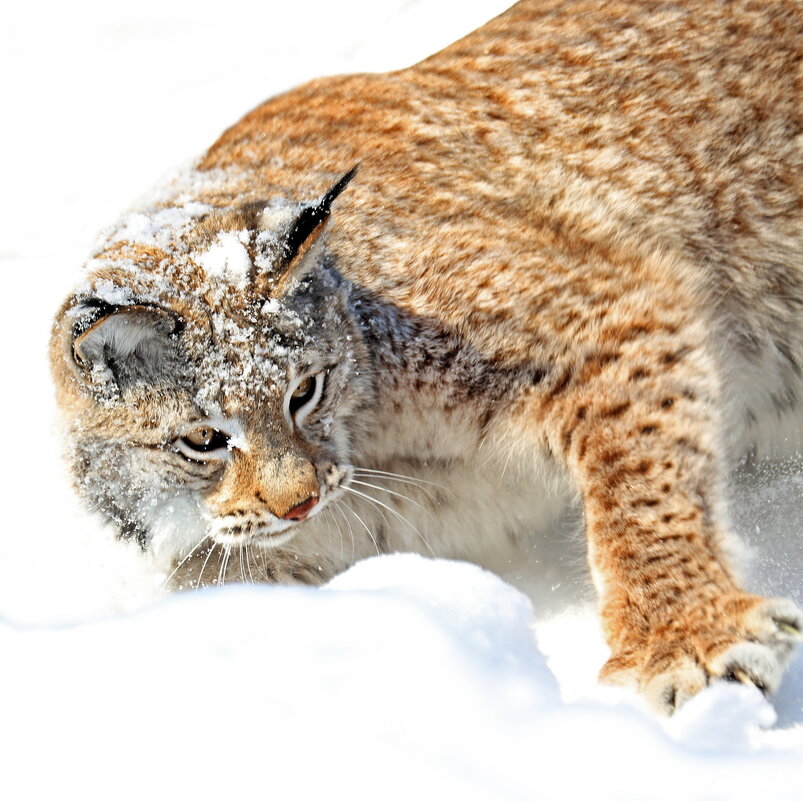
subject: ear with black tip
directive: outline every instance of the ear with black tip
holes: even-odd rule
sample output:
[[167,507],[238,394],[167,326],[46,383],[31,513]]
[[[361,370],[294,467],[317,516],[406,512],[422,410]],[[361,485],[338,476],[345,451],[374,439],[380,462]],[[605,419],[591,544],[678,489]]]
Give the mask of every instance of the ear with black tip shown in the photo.
[[356,174],[359,165],[355,165],[347,172],[315,203],[303,207],[287,230],[282,243],[282,252],[284,263],[281,277],[271,294],[275,297],[289,294],[295,286],[299,283],[314,264],[317,247],[330,217],[332,203],[339,196]]
[[133,384],[153,384],[165,376],[174,360],[176,352],[175,335],[179,328],[179,321],[174,314],[158,307],[133,305],[120,307],[97,320],[75,337],[72,349],[75,362],[84,370],[88,371],[91,384],[106,394],[124,391]]

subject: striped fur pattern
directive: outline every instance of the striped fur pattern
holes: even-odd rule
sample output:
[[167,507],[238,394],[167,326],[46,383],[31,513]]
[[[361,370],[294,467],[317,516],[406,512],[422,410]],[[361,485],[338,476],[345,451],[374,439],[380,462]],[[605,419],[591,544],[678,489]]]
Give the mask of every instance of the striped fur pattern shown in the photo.
[[803,622],[791,601],[763,599],[741,590],[732,562],[722,484],[732,460],[799,450],[803,417],[803,291],[799,61],[803,10],[794,0],[679,0],[673,4],[592,0],[526,0],[441,53],[398,73],[322,78],[264,103],[227,131],[204,155],[108,232],[55,321],[52,362],[76,483],[84,499],[169,568],[174,586],[201,586],[230,579],[320,583],[362,556],[399,550],[469,559],[494,567],[514,562],[537,534],[549,531],[574,499],[582,505],[591,567],[611,655],[602,677],[638,688],[658,708],[669,712],[714,679],[736,679],[774,690]]

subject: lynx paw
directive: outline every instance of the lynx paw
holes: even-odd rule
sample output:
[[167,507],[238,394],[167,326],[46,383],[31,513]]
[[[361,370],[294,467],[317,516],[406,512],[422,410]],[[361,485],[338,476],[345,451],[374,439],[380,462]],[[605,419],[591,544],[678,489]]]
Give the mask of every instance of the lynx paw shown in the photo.
[[651,706],[665,714],[670,714],[687,700],[715,680],[737,681],[755,686],[765,693],[773,693],[779,684],[784,668],[803,632],[803,614],[792,601],[741,596],[694,615],[686,625],[675,624],[655,633],[642,645],[611,656],[599,675],[606,682],[633,686],[640,691]]

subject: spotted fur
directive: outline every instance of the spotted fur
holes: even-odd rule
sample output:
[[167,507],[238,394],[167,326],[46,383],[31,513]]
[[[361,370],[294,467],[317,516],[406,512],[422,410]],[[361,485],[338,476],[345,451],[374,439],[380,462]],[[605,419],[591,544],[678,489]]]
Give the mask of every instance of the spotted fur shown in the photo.
[[[526,0],[441,53],[398,73],[322,78],[268,101],[228,130],[198,161],[109,231],[56,320],[51,357],[77,484],[85,500],[169,566],[176,586],[197,586],[229,579],[319,583],[369,553],[410,550],[498,565],[514,561],[536,532],[550,529],[573,497],[580,498],[604,630],[612,652],[602,676],[636,686],[667,711],[716,678],[739,679],[773,690],[803,622],[794,604],[744,593],[731,565],[722,484],[731,459],[799,449],[803,416],[803,290],[799,71],[803,10],[793,0],[659,3],[588,0]],[[199,423],[226,432],[228,447],[211,461],[189,460],[176,443]],[[307,373],[321,381],[319,405],[297,422],[288,414],[288,394]]]

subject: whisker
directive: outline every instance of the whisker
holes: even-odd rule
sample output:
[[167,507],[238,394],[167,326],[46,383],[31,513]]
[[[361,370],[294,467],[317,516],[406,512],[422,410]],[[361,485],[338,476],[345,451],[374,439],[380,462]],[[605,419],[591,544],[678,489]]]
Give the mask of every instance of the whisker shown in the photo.
[[202,565],[202,567],[197,579],[196,584],[196,589],[201,587],[202,577],[207,564],[212,554],[217,547],[218,543],[212,542],[211,546]]
[[368,534],[373,543],[376,550],[377,555],[381,555],[381,553],[377,542],[374,536],[368,526],[356,512],[356,511],[349,506],[344,507],[353,514],[363,526]]
[[192,549],[179,561],[175,567],[162,584],[161,591],[163,592],[167,590],[167,586],[177,572],[187,561],[198,548],[204,542],[208,539],[208,534],[205,533]]
[[244,575],[243,570],[243,543],[239,541],[238,546],[238,556],[239,568],[241,583],[245,583]]
[[267,564],[265,552],[260,548],[258,547],[253,550],[259,556],[259,560],[261,564],[262,568],[261,573],[266,583],[270,583],[271,579],[271,575]]
[[225,583],[225,575],[231,551],[231,546],[227,543],[224,547],[224,554],[221,562],[217,580],[217,585],[222,587]]
[[251,565],[251,562],[253,557],[253,553],[250,549],[249,543],[246,541],[245,545],[246,567],[248,572],[250,583],[256,584]]
[[356,484],[373,488],[390,494],[403,499],[409,502],[423,510],[427,514],[434,519],[435,518],[431,511],[415,500],[403,494],[387,488],[367,482],[352,479],[351,484]]
[[431,488],[416,481],[410,480],[406,478],[401,478],[393,476],[389,476],[372,473],[365,474],[360,470],[354,470],[352,476],[362,478],[370,478],[374,480],[379,480],[394,481],[415,487],[426,494],[432,501],[437,502],[437,497]]
[[416,533],[432,555],[434,557],[436,554],[423,534],[406,518],[397,511],[377,499],[351,487],[342,487],[347,491],[362,497],[386,509],[408,525]]
[[355,562],[355,538],[353,528],[349,519],[346,515],[341,506],[342,500],[338,500],[333,506],[340,514],[349,528],[351,543],[351,562]]
[[369,473],[384,476],[388,478],[394,478],[398,480],[405,480],[413,483],[430,485],[451,493],[451,489],[445,485],[429,480],[423,479],[419,477],[387,471],[362,467],[354,467],[354,473]]
[[331,507],[327,507],[324,511],[324,513],[331,513],[331,519],[335,526],[338,532],[340,544],[340,554],[341,560],[343,557],[343,550],[344,546],[342,532]]

